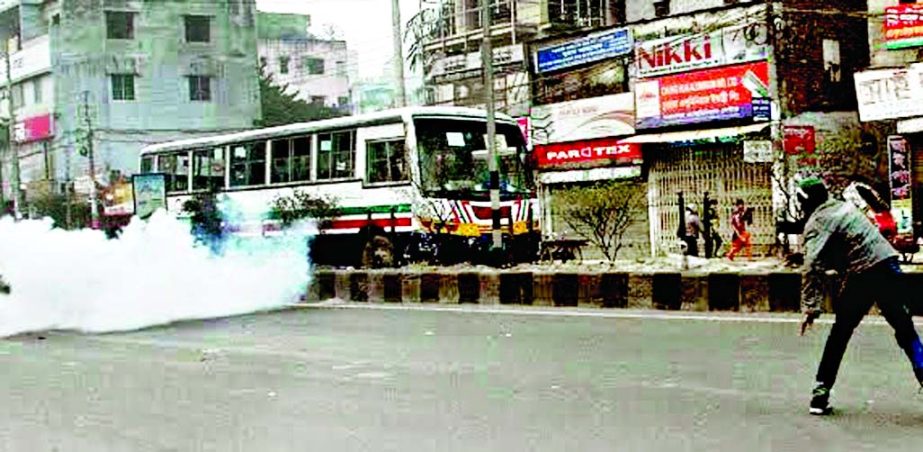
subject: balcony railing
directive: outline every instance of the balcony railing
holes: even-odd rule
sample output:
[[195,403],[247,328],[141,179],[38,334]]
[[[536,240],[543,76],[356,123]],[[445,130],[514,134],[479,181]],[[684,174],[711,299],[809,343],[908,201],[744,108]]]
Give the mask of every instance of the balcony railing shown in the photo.
[[[481,0],[464,0],[463,2],[447,1],[441,3],[426,20],[424,26],[426,30],[425,37],[428,42],[438,41],[482,30],[483,26]],[[508,26],[512,24],[514,16],[515,0],[490,0],[491,26]]]

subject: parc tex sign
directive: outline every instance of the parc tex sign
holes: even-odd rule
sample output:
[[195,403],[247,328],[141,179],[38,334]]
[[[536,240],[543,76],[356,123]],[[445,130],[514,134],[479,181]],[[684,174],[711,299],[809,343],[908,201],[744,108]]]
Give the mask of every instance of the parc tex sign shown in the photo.
[[634,45],[631,31],[625,27],[604,32],[592,34],[584,38],[570,41],[561,44],[545,47],[536,52],[535,61],[538,72],[544,73],[595,62],[631,53]]
[[539,168],[548,168],[572,166],[590,163],[599,163],[629,165],[642,163],[642,155],[639,143],[620,143],[616,138],[602,138],[604,139],[587,140],[565,143],[559,143],[537,146],[536,151],[536,160]]
[[636,107],[636,129],[647,129],[722,120],[751,118],[756,121],[770,120],[769,79],[769,67],[767,61],[761,61],[698,71],[637,81],[635,85]]
[[909,4],[885,7],[884,30],[885,48],[890,49],[899,49],[912,47],[923,46],[923,5]]

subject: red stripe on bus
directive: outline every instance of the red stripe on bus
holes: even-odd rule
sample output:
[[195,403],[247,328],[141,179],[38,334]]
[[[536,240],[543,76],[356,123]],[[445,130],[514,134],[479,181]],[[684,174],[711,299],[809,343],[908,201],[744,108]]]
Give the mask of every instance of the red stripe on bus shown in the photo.
[[[324,229],[352,229],[366,227],[370,222],[366,219],[357,219],[355,220],[335,220],[331,222],[330,226]],[[412,226],[412,219],[408,217],[398,218],[392,220],[387,218],[383,219],[373,219],[372,223],[376,226],[387,229],[391,227],[392,225],[396,227],[407,227]]]

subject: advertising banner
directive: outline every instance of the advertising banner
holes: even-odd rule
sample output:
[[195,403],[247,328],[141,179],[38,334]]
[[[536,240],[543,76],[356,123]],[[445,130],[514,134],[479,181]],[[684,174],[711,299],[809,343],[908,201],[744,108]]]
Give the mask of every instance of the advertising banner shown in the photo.
[[889,175],[891,191],[891,209],[899,234],[909,234],[913,232],[912,209],[911,170],[911,157],[909,145],[906,139],[901,136],[888,136],[889,160]]
[[920,73],[923,68],[920,64],[912,64],[908,68],[875,70],[854,73],[860,120],[864,122],[911,117],[916,116],[923,116],[923,80]]
[[684,74],[667,76],[635,83],[635,90],[637,109],[637,129],[646,129],[723,120],[754,118],[755,114],[754,103],[760,103],[769,96],[769,68],[766,61],[697,71]]
[[149,218],[157,209],[167,209],[166,186],[166,178],[164,174],[160,173],[156,174],[142,174],[132,176],[134,211],[137,216],[143,219]]
[[633,49],[633,41],[631,31],[625,27],[601,33],[593,34],[583,38],[539,49],[536,53],[536,65],[539,73],[555,71],[571,67],[590,63],[631,53]]
[[[445,81],[466,78],[479,75],[483,64],[481,51],[446,57],[435,60],[426,75],[427,80]],[[522,45],[511,45],[492,49],[494,66],[499,69],[506,66],[524,63],[525,57]]]
[[53,123],[51,114],[47,114],[29,118],[17,123],[14,129],[14,134],[15,140],[19,143],[27,143],[48,138],[53,135]]
[[768,35],[765,25],[756,23],[749,23],[743,25],[728,27],[709,33],[692,35],[674,35],[659,39],[640,42],[636,45],[637,75],[642,78],[748,62],[766,60],[769,54]]
[[631,92],[533,107],[531,115],[534,141],[536,145],[554,143],[560,143],[631,135],[635,133],[634,96]]
[[923,46],[923,5],[913,4],[885,7],[884,32],[885,47],[890,50],[914,47]]
[[641,164],[642,156],[640,145],[635,143],[620,143],[617,139],[611,138],[581,141],[566,143],[559,143],[537,146],[535,152],[538,168],[548,168],[597,163],[602,165],[613,164]]

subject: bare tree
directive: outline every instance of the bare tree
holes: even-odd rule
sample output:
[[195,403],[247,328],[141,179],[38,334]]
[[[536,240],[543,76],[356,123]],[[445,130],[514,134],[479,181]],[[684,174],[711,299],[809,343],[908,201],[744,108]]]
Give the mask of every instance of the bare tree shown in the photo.
[[619,252],[623,247],[623,237],[635,220],[644,204],[644,192],[635,182],[607,181],[588,186],[576,187],[561,191],[555,195],[555,202],[563,220],[576,233],[582,235],[600,250],[606,258],[611,261],[617,258]]

